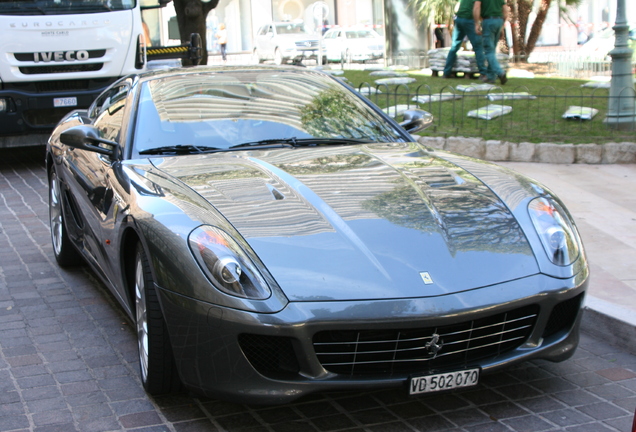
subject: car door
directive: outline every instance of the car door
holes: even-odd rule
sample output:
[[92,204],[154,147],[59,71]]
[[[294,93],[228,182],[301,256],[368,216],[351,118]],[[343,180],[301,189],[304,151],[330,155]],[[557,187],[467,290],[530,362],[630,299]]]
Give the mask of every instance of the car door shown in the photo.
[[265,54],[265,58],[270,59],[274,58],[275,45],[274,41],[275,37],[275,26],[270,24],[266,29],[262,41],[264,49],[263,50]]
[[[115,158],[95,152],[72,148],[68,153],[67,161],[68,167],[74,181],[68,185],[81,215],[84,234],[83,248],[94,269],[111,282],[111,289],[119,285],[119,278],[112,261],[113,254],[111,249],[115,246],[107,229],[112,227],[112,222],[108,220],[113,215],[114,195],[112,182],[114,178],[113,170],[120,162]],[[122,128],[130,86],[129,82],[125,81],[100,95],[89,109],[88,116],[93,126],[97,129],[100,138],[116,143],[120,142]]]
[[339,31],[337,30],[331,30],[324,34],[323,41],[323,46],[324,54],[328,60],[339,60],[339,52],[336,52],[337,48],[337,43],[335,38],[336,38]]
[[260,27],[255,38],[255,48],[260,58],[266,58],[266,38],[268,27],[268,25],[263,25],[265,26]]

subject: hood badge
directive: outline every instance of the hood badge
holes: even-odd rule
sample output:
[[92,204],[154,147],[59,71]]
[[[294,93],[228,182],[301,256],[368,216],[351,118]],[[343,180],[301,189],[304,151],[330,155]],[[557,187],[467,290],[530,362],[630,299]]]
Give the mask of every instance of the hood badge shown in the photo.
[[434,283],[429,273],[427,272],[420,272],[420,275],[424,283],[424,284],[429,285]]
[[431,336],[431,340],[425,344],[425,348],[429,356],[433,356],[433,359],[437,357],[437,355],[442,348],[443,346],[443,340],[442,342],[439,335],[435,333]]

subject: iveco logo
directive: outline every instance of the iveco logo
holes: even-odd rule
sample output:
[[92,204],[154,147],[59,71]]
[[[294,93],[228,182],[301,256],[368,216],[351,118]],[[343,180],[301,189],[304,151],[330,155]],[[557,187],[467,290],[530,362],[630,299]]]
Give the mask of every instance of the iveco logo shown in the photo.
[[33,61],[37,63],[41,61],[44,62],[50,62],[52,61],[57,62],[68,61],[87,60],[89,59],[89,55],[88,51],[84,50],[80,50],[76,51],[69,51],[47,52],[37,52],[33,53]]

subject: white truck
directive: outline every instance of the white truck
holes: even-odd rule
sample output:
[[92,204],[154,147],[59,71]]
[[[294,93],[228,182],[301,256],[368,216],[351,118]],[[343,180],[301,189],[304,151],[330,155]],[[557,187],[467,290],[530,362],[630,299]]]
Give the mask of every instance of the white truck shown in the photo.
[[143,70],[146,66],[146,49],[147,27],[142,20],[142,9],[152,9],[164,6],[169,0],[154,4],[141,6],[139,0],[1,0],[0,5],[0,27],[2,35],[0,39],[0,148],[44,143],[48,132],[64,114],[73,109],[86,108],[104,88],[120,77]]

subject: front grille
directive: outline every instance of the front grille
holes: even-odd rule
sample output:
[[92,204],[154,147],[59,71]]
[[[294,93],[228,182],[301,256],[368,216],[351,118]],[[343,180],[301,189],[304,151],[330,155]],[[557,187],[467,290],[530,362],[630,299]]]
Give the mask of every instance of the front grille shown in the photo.
[[[536,304],[505,313],[452,325],[415,329],[338,331],[322,331],[314,336],[313,343],[317,356],[323,367],[330,372],[347,375],[400,374],[470,366],[483,359],[493,359],[520,346],[527,340],[535,324],[539,308]],[[442,348],[435,354],[436,346]]]
[[35,83],[38,93],[58,92],[67,91],[81,91],[89,89],[89,80],[57,80],[55,81],[44,81]]
[[[20,92],[33,93],[78,92],[92,92],[96,96],[106,87],[117,79],[117,77],[95,78],[82,78],[78,77],[77,79],[67,79],[61,80],[57,79],[53,79],[45,81],[31,81],[25,82],[5,83],[5,90],[11,90]],[[49,78],[55,78],[54,76]]]
[[309,40],[305,41],[296,41],[295,44],[298,49],[304,49],[317,48],[319,44],[317,40]]
[[103,67],[103,63],[93,63],[91,64],[53,65],[51,66],[39,66],[21,67],[19,68],[20,72],[26,75],[39,74],[47,74],[68,73],[87,72],[98,71]]
[[267,336],[250,334],[241,334],[239,337],[239,344],[246,357],[253,367],[260,373],[265,376],[273,378],[289,377],[297,374],[300,368],[296,356],[291,339],[286,337]]

